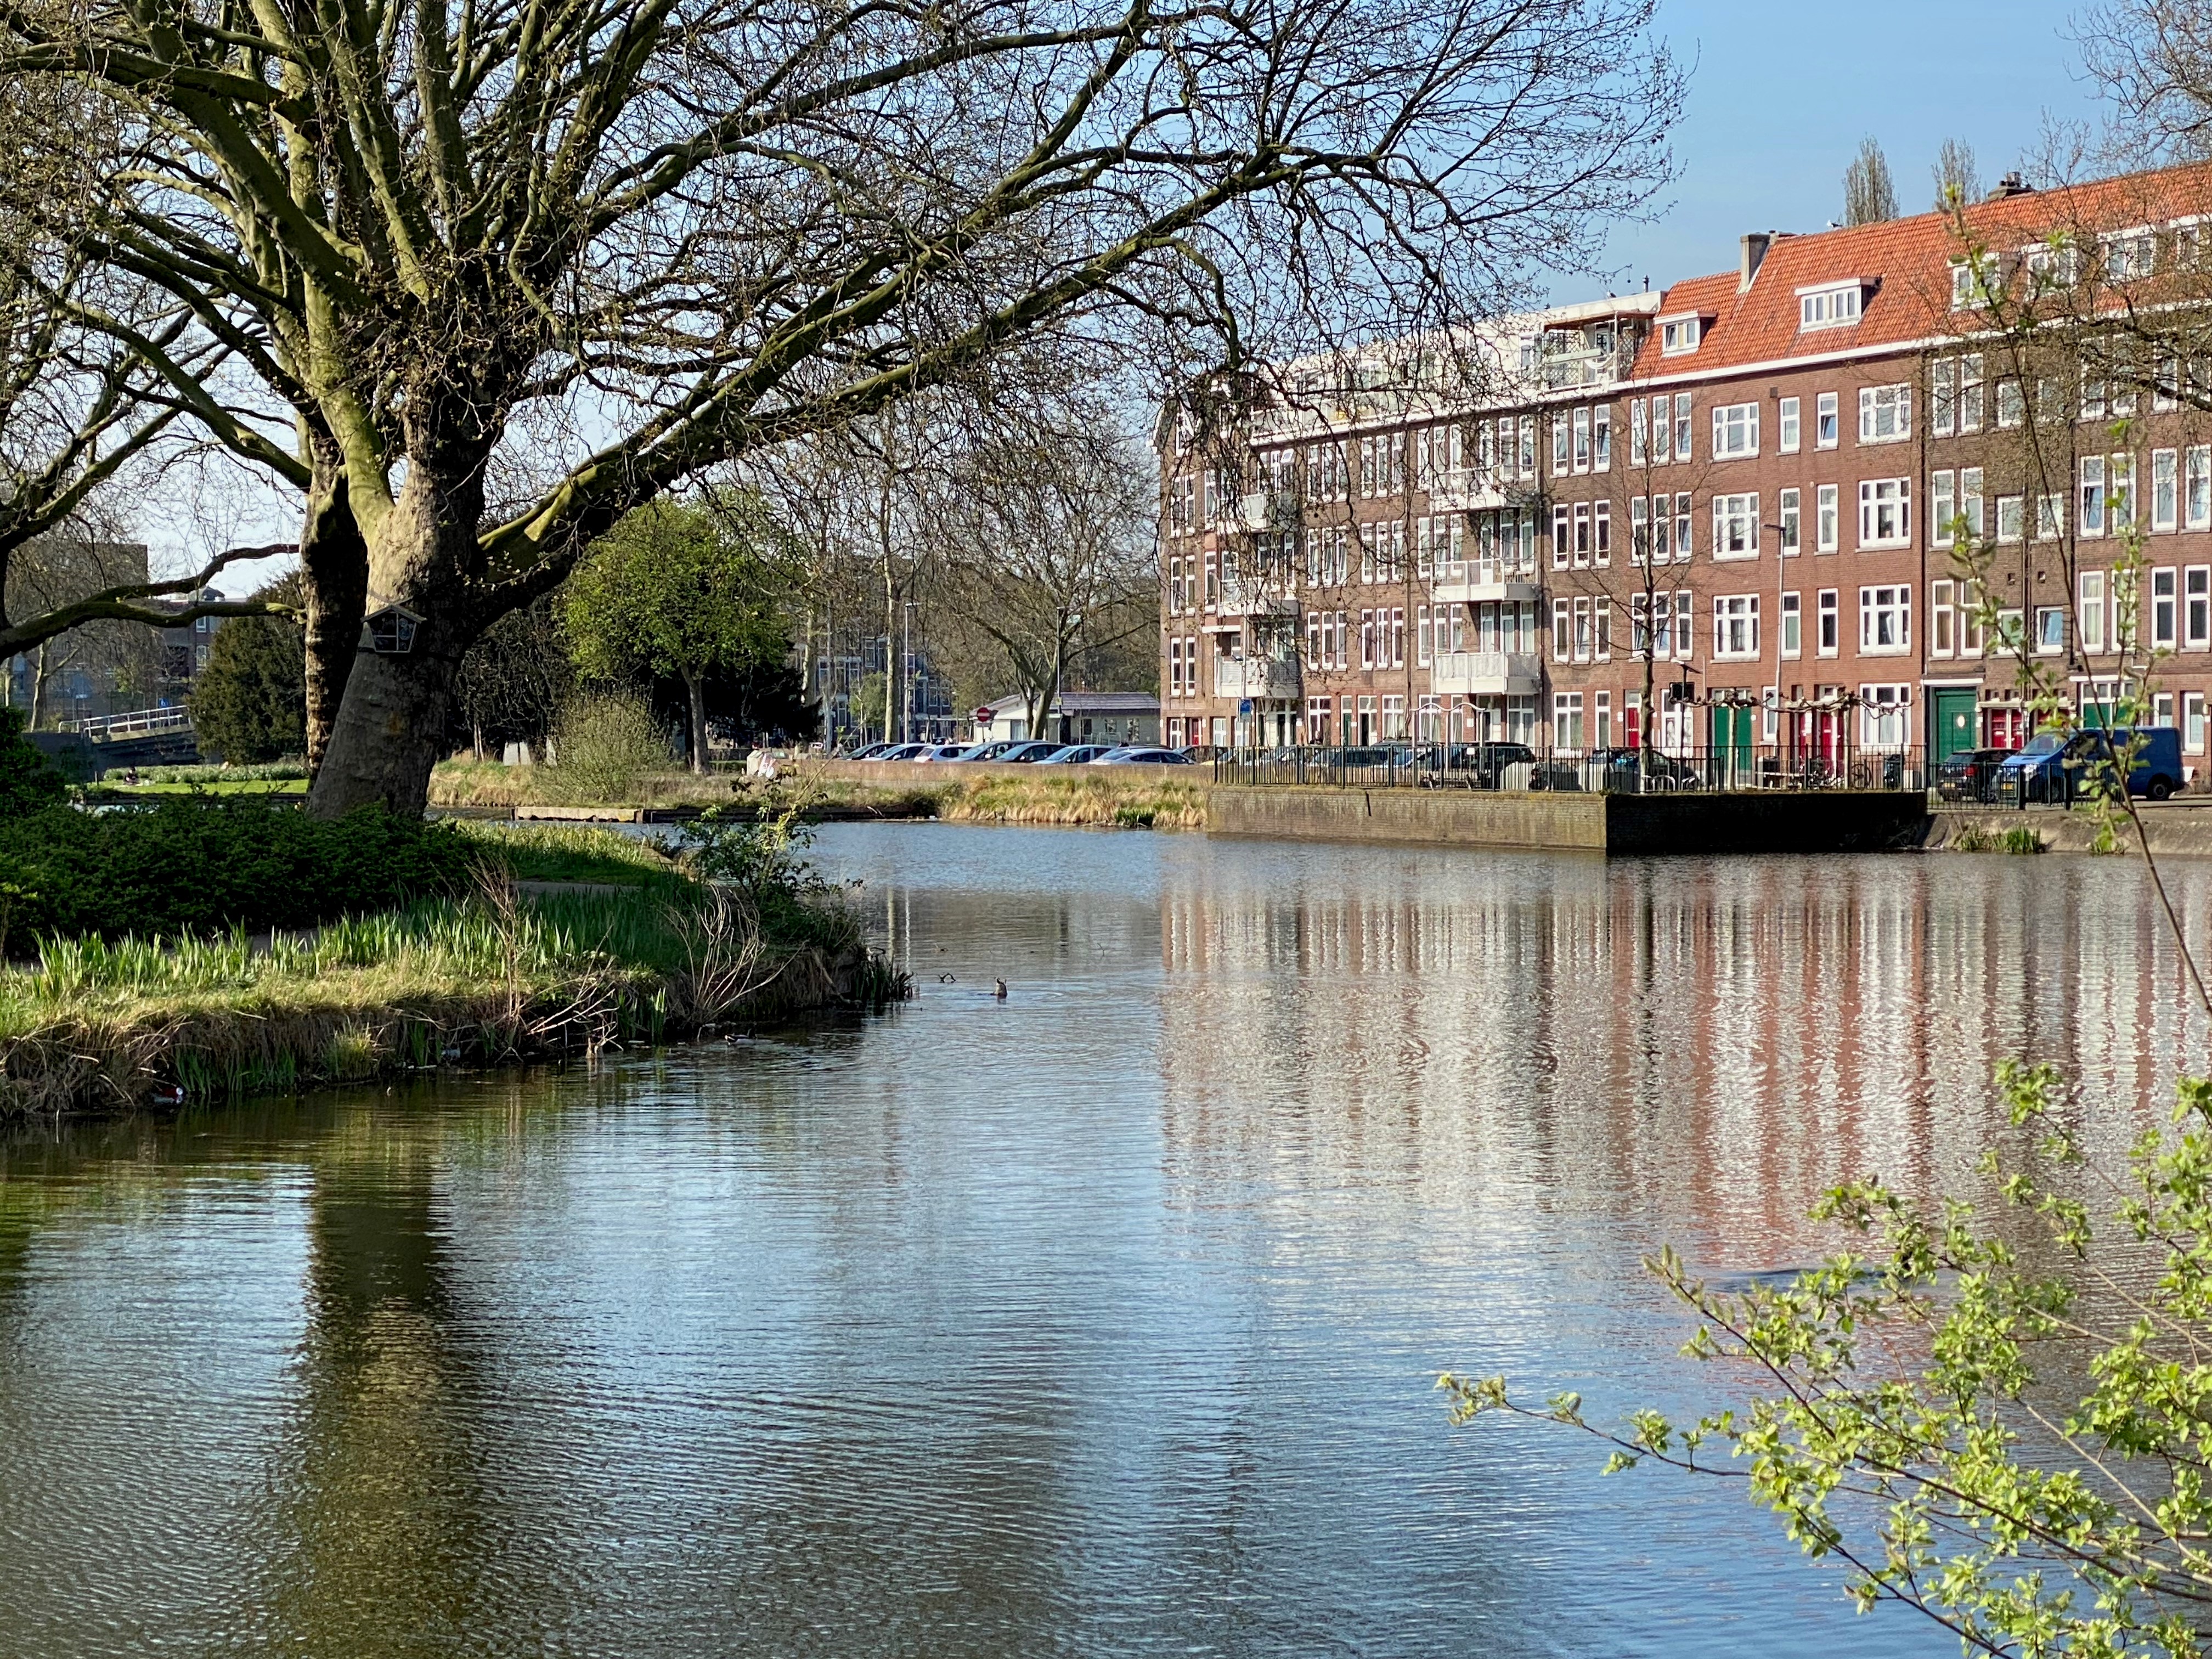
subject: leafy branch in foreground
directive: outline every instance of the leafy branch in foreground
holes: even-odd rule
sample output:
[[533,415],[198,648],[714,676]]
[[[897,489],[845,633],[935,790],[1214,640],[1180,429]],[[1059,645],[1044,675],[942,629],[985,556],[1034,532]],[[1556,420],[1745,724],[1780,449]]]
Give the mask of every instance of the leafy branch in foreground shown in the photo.
[[1995,1217],[1954,1199],[1924,1207],[1874,1179],[1832,1188],[1814,1212],[1877,1243],[1840,1251],[1785,1284],[1722,1295],[1691,1276],[1671,1249],[1645,1265],[1700,1317],[1685,1355],[1748,1368],[1758,1395],[1743,1411],[1715,1411],[1685,1426],[1646,1409],[1612,1430],[1589,1423],[1571,1393],[1536,1406],[1515,1400],[1504,1377],[1442,1376],[1456,1424],[1500,1413],[1570,1426],[1608,1445],[1607,1474],[1649,1462],[1744,1481],[1810,1557],[1841,1559],[1862,1611],[1886,1599],[1909,1604],[1958,1632],[1966,1651],[2011,1656],[2199,1656],[2212,1602],[2212,1079],[2182,1079],[2170,1127],[2142,1133],[2119,1173],[2091,1164],[2065,1121],[2071,1098],[2054,1068],[2004,1063],[1996,1077],[2016,1125],[2036,1125],[2039,1176],[1984,1156],[2002,1200]]

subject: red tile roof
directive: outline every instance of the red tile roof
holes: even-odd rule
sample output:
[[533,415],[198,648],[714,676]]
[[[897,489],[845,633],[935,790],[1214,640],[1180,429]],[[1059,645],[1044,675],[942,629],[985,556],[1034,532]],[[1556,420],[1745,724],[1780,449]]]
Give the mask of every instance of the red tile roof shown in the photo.
[[[1632,372],[1638,380],[1704,373],[1802,356],[1899,348],[1960,330],[1951,309],[1951,264],[1966,251],[1959,227],[1948,214],[1931,213],[1855,228],[1775,237],[1748,289],[1739,294],[1735,271],[1686,279],[1665,289],[1660,317],[1698,313],[1707,320],[1696,352],[1664,356],[1656,327],[1641,349]],[[2191,165],[1984,201],[1964,210],[1966,234],[1986,248],[2009,252],[2027,246],[2060,229],[2090,234],[2212,214],[2212,163]],[[1801,331],[1798,289],[1854,278],[1869,285],[1863,315],[1856,324]]]

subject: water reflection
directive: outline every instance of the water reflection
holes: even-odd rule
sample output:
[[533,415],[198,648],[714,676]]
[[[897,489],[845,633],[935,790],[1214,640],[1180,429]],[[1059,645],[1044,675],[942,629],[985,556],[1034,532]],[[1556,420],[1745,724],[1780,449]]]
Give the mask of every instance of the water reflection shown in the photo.
[[[2205,1051],[2136,870],[2120,863],[1965,858],[1639,865],[1122,836],[890,827],[834,830],[822,846],[925,993],[889,1019],[617,1063],[599,1074],[478,1079],[15,1138],[0,1162],[0,1645],[9,1653],[640,1654],[823,1653],[1938,1654],[1953,1649],[1903,1616],[1861,1620],[1729,1491],[1652,1477],[1598,1481],[1589,1449],[1534,1433],[1447,1434],[1428,1381],[1439,1366],[1498,1369],[1611,1406],[1692,1399],[1677,1318],[1633,1267],[1662,1239],[1724,1273],[1785,1265],[1820,1247],[1801,1214],[1824,1182],[1869,1168],[1923,1186],[1956,1182],[1996,1125],[1983,1080],[1998,1054],[2052,1058],[2108,1091],[2093,1133],[2119,1146],[2182,1057]],[[2178,897],[2201,916],[2205,878],[2177,869]]]

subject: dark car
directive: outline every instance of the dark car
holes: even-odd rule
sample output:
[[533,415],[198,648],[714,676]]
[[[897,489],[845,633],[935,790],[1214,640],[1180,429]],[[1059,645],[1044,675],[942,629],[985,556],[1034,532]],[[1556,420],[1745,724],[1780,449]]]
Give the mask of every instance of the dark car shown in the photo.
[[1534,763],[1536,757],[1534,750],[1527,744],[1508,741],[1495,741],[1466,746],[1463,756],[1454,763],[1454,771],[1463,772],[1473,787],[1492,789],[1501,788],[1505,770],[1515,764]]
[[1001,763],[1035,763],[1058,751],[1063,745],[1051,740],[1030,740],[1017,743],[996,757]]
[[1607,747],[1589,751],[1582,764],[1583,787],[1623,792],[1689,790],[1699,787],[1703,780],[1692,766],[1656,750],[1644,750],[1632,747]]
[[1937,768],[1934,786],[1940,800],[1983,804],[1995,800],[1998,771],[2009,751],[2001,748],[1961,750],[1947,757]]

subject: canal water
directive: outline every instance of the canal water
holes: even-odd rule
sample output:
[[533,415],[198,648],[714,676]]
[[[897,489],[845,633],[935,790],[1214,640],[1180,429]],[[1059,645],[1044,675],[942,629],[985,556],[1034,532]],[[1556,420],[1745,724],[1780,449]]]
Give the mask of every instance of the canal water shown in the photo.
[[[0,1171],[0,1652],[30,1659],[121,1655],[578,1656],[1949,1656],[1954,1640],[1900,1608],[1855,1619],[1830,1565],[1804,1562],[1734,1485],[1649,1469],[1601,1479],[1595,1445],[1539,1426],[1447,1427],[1437,1370],[1504,1371],[1531,1395],[1577,1389],[1595,1416],[1720,1399],[1728,1379],[1675,1357],[1689,1326],[1638,1266],[1664,1242],[1722,1279],[1803,1264],[1831,1240],[1801,1218],[1824,1183],[1871,1170],[1923,1191],[1972,1188],[1966,1164],[2001,1126],[1984,1080],[2001,1055],[2053,1059],[2085,1081],[2092,1142],[2110,1153],[2158,1111],[2178,1062],[2207,1052],[2140,868],[2121,860],[1973,857],[1637,862],[912,824],[830,829],[815,850],[917,982],[917,1000],[884,1018],[613,1061],[595,1073],[463,1079],[13,1136]],[[2176,896],[2201,919],[2212,881],[2177,866]]]

